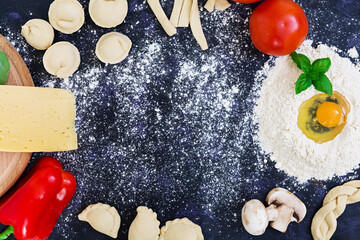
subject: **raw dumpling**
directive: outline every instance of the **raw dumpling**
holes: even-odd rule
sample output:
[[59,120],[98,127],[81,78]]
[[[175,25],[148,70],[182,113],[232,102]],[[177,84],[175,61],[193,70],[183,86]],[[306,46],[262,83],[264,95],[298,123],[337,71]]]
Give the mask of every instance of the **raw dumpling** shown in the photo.
[[75,32],[79,30],[84,23],[84,11],[80,3],[76,0],[55,0],[50,6],[48,14],[49,16],[49,20],[52,26],[57,30],[61,32],[66,34],[70,34]]
[[82,213],[78,215],[79,220],[88,222],[94,229],[113,238],[117,238],[121,220],[118,212],[115,208],[103,203],[93,204],[88,206]]
[[193,222],[186,218],[181,218],[183,219],[174,219],[176,220],[166,222],[166,225],[161,228],[161,232],[159,240],[204,240],[204,238],[202,232],[201,227],[193,223]]
[[137,208],[137,210],[138,214],[132,223],[130,227],[128,236],[128,240],[158,240],[160,232],[160,228],[159,227],[160,223],[157,219],[157,214],[147,207],[141,206]]
[[89,12],[90,16],[97,26],[106,28],[110,28],[115,27],[123,22],[127,14],[128,10],[128,5],[127,0],[90,0],[89,7]]
[[44,50],[50,47],[54,39],[54,31],[52,27],[47,21],[40,19],[34,19],[27,21],[22,27],[21,33],[22,35],[30,45],[36,49],[40,50]]
[[116,32],[111,32],[102,36],[98,41],[95,52],[97,56],[102,62],[107,63],[114,64],[118,63],[122,61],[127,57],[132,45],[132,43],[130,39],[126,36],[120,33]]
[[62,42],[56,43],[47,49],[43,57],[43,64],[47,72],[60,78],[65,78],[71,76],[78,68],[80,64],[80,55],[78,50],[75,46],[68,42]]

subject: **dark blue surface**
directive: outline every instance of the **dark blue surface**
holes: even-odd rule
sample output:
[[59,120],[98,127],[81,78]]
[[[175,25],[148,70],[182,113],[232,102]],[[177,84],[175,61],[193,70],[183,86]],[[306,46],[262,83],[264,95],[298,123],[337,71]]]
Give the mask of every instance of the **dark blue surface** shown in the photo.
[[[138,205],[147,205],[156,211],[162,224],[174,218],[186,216],[201,226],[206,239],[311,239],[310,230],[311,219],[320,206],[323,198],[329,189],[350,179],[359,178],[359,170],[346,176],[334,178],[328,181],[310,181],[305,184],[298,184],[284,173],[275,169],[273,162],[268,161],[260,173],[254,163],[261,151],[252,136],[254,130],[249,126],[242,126],[246,113],[252,110],[253,103],[246,101],[254,84],[254,76],[268,58],[253,48],[249,36],[243,32],[249,27],[245,21],[251,10],[245,5],[234,3],[228,11],[235,17],[226,29],[239,38],[239,43],[227,38],[225,33],[222,39],[214,36],[223,30],[209,16],[203,20],[204,30],[211,49],[201,54],[188,29],[181,29],[175,37],[169,38],[161,31],[152,40],[161,45],[162,58],[155,58],[153,67],[145,74],[151,81],[145,84],[146,88],[139,98],[131,91],[138,88],[129,88],[131,81],[116,83],[115,67],[100,65],[93,52],[96,42],[90,31],[95,30],[97,37],[109,30],[99,28],[91,21],[87,13],[88,1],[80,1],[86,10],[86,22],[83,31],[70,35],[56,33],[56,40],[67,40],[73,42],[80,50],[82,61],[79,72],[84,71],[87,65],[102,66],[105,71],[99,75],[100,82],[93,92],[94,97],[77,95],[77,102],[91,101],[90,98],[99,98],[87,109],[81,109],[86,104],[78,104],[79,151],[53,154],[62,161],[66,169],[74,173],[79,183],[75,197],[63,214],[49,239],[77,239],[112,239],[94,231],[87,223],[78,221],[76,216],[88,205],[99,201],[115,206],[123,217],[118,239],[127,239],[127,230],[136,214],[135,210]],[[175,87],[175,79],[180,70],[179,63],[184,53],[190,61],[200,65],[204,63],[203,57],[216,56],[216,60],[226,64],[229,77],[223,86],[240,86],[243,90],[235,97],[226,129],[217,129],[208,142],[200,137],[205,129],[198,123],[209,123],[208,119],[212,120],[211,126],[221,125],[221,115],[213,119],[206,106],[191,115],[184,113],[178,104],[183,96]],[[360,49],[360,0],[302,0],[301,5],[307,14],[310,26],[308,39],[336,46],[344,51],[354,46]],[[291,224],[285,234],[281,234],[270,228],[261,237],[252,237],[246,233],[241,224],[241,208],[245,201],[255,197],[263,201],[268,191],[277,186],[281,186],[295,192],[308,207],[308,214],[301,224]],[[47,11],[51,0],[15,0],[0,2],[0,32],[18,47],[30,70],[37,86],[46,86],[48,75],[42,67],[41,59],[43,52],[34,50],[19,37],[21,25],[31,18],[47,18]],[[125,22],[115,29],[131,37],[134,44],[131,54],[141,52],[148,40],[145,34],[161,28],[144,0],[129,0],[129,13]],[[345,212],[338,220],[338,227],[333,239],[360,239],[360,204],[349,205]],[[219,189],[232,190],[227,193],[205,190],[201,186],[212,184],[212,179],[219,179]],[[213,88],[222,76],[215,74],[204,89],[209,96],[218,89]],[[190,78],[184,88],[190,101],[196,99],[192,91],[196,87]],[[240,131],[247,133],[240,135],[246,140],[241,150],[236,143]],[[238,165],[228,164],[228,158],[238,156]],[[38,153],[33,155],[30,167],[44,154]],[[170,13],[172,1],[164,1],[165,10]],[[209,162],[218,167],[218,171],[208,172]],[[145,78],[142,72],[133,72],[134,77],[138,79]],[[210,203],[215,198],[211,212],[204,205]],[[157,111],[162,112],[162,120],[156,117]],[[96,135],[95,141],[88,140],[90,135]],[[188,121],[189,118],[199,118],[199,121]],[[54,86],[61,87],[60,79]],[[120,150],[113,152],[115,144]],[[122,63],[124,67],[128,64],[127,60]],[[132,131],[132,126],[136,126],[136,132]],[[167,74],[160,74],[164,68]],[[251,4],[252,10],[257,4]],[[83,81],[77,85],[82,87]]]

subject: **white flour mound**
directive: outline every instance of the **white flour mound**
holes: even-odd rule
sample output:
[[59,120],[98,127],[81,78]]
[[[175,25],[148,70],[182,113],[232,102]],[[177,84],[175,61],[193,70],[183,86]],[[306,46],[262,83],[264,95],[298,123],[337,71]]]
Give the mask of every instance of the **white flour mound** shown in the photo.
[[326,74],[332,82],[334,91],[338,91],[347,98],[351,105],[351,111],[348,116],[346,125],[340,134],[333,140],[322,144],[318,144],[307,138],[297,126],[298,109],[301,103],[319,93],[313,87],[295,96],[295,84],[301,72],[289,56],[280,57],[275,60],[275,65],[270,70],[268,62],[259,74],[266,74],[268,78],[264,79],[255,111],[259,125],[258,137],[262,147],[265,151],[271,153],[271,159],[276,161],[276,167],[295,177],[302,182],[312,178],[325,180],[335,175],[343,175],[357,167],[360,162],[360,70],[347,58],[342,58],[335,52],[337,48],[320,45],[315,49],[311,46],[312,41],[306,40],[298,51],[309,57],[312,62],[316,59],[330,57],[332,64],[330,69]]

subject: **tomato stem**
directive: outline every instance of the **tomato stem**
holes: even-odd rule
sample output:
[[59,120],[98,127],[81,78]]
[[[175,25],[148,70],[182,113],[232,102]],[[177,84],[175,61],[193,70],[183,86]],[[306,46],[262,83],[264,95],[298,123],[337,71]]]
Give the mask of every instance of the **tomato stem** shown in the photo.
[[1,234],[0,232],[0,240],[2,240],[7,239],[12,233],[13,235],[13,230],[14,230],[12,226],[9,226],[9,227],[5,229]]

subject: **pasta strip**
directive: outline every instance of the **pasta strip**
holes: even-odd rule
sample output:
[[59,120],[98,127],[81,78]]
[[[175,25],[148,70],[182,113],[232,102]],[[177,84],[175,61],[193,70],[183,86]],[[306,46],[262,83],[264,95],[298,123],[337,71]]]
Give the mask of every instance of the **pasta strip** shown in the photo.
[[178,25],[179,20],[182,7],[183,7],[184,0],[174,0],[174,4],[170,18],[170,21],[174,27],[177,27]]
[[147,1],[155,15],[158,20],[167,34],[170,36],[174,35],[177,32],[175,27],[171,24],[170,20],[169,20],[160,4],[159,0],[147,0]]
[[193,34],[193,35],[197,41],[200,46],[202,50],[204,50],[208,49],[208,45],[202,28],[200,18],[198,4],[198,0],[193,0],[190,17],[190,27]]
[[204,8],[210,12],[213,12],[215,5],[215,0],[208,0],[205,5]]
[[215,0],[215,5],[219,10],[223,11],[230,7],[232,5],[226,0]]
[[184,0],[184,1],[181,12],[178,24],[178,27],[188,27],[190,22],[190,14],[192,6],[192,0]]

